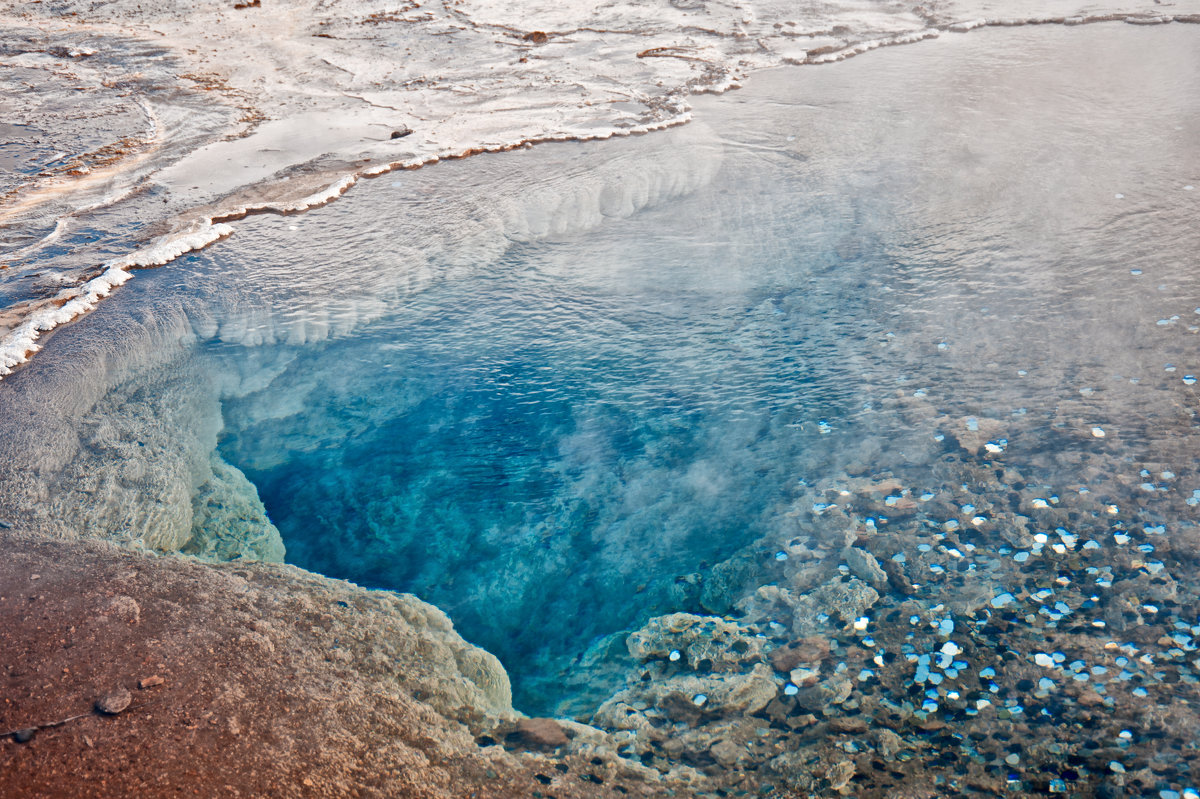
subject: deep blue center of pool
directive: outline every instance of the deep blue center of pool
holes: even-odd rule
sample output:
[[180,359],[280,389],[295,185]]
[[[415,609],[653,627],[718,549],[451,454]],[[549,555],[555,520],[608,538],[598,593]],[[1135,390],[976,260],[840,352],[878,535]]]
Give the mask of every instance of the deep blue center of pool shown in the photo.
[[[810,444],[847,424],[857,380],[838,353],[880,333],[865,314],[866,299],[820,289],[821,263],[784,264],[767,271],[765,285],[742,283],[742,268],[731,262],[699,279],[691,258],[655,248],[653,257],[606,273],[549,273],[556,246],[516,249],[502,262],[472,278],[440,283],[408,301],[402,312],[353,339],[332,342],[304,355],[302,375],[288,378],[304,415],[262,420],[253,407],[269,404],[278,387],[227,404],[226,417],[240,422],[227,431],[221,452],[253,481],[295,564],[365,585],[411,591],[446,610],[465,637],[497,654],[512,672],[519,706],[537,709],[561,698],[573,661],[597,639],[667,611],[727,612],[741,587],[737,574],[713,577],[706,569],[779,526],[800,469],[831,454]],[[653,269],[655,279],[629,281],[628,274]]]

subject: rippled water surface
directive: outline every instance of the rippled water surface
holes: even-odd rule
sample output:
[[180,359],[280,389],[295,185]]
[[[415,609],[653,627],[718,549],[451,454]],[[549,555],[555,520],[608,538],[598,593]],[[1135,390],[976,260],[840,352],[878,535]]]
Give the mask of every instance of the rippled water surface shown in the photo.
[[[696,124],[677,132],[595,144],[543,146],[367,180],[329,208],[297,217],[257,216],[228,241],[139,277],[89,322],[99,331],[132,308],[182,308],[191,325],[172,385],[200,385],[219,400],[219,456],[249,477],[296,565],[370,586],[409,590],[445,609],[466,637],[500,656],[515,680],[518,708],[585,713],[621,684],[622,643],[606,638],[671,610],[725,614],[761,584],[786,582],[787,542],[809,534],[812,551],[881,536],[880,559],[905,545],[886,542],[889,508],[929,502],[914,530],[979,529],[980,561],[958,568],[949,554],[928,579],[948,595],[983,574],[1002,585],[1024,540],[993,530],[1038,497],[1086,493],[1149,526],[1194,527],[1196,377],[1200,375],[1200,224],[1200,43],[1193,25],[1151,30],[1122,26],[978,33],[871,54],[843,64],[763,73],[744,90],[698,103]],[[832,526],[816,520],[856,480],[898,480],[890,501]],[[121,402],[134,403],[152,380],[134,377]],[[1090,511],[1064,511],[1060,524],[1082,523]]]
[[[203,348],[203,362],[218,370],[250,357],[271,375],[225,400],[221,454],[251,478],[296,564],[363,583],[413,591],[446,609],[468,637],[502,656],[529,705],[553,701],[572,660],[598,638],[670,609],[725,611],[755,577],[738,572],[716,587],[707,569],[764,537],[785,535],[798,486],[840,473],[929,466],[959,445],[949,428],[979,427],[1016,458],[1034,459],[1091,441],[1167,457],[1190,432],[1199,278],[1198,174],[1195,34],[1111,29],[1080,36],[1064,31],[970,37],[826,68],[776,72],[700,110],[705,133],[665,156],[680,173],[706,173],[686,196],[662,199],[631,216],[594,219],[584,212],[590,169],[607,168],[606,191],[619,192],[644,168],[649,139],[540,149],[374,180],[329,210],[296,219],[265,218],[236,240],[170,268],[155,280],[264,282],[261,296],[237,299],[248,319],[239,336],[293,337],[331,309],[387,304],[349,334],[301,347],[281,343],[249,353],[227,332]],[[506,227],[493,205],[518,205],[527,191],[557,223],[536,237]],[[1133,57],[1155,37],[1180,42],[1178,49]],[[1087,480],[1048,462],[1042,479]]]

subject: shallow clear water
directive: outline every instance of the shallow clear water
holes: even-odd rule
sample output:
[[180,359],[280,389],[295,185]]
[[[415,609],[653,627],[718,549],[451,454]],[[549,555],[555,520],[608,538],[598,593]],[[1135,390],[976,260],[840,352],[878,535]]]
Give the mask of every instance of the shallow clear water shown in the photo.
[[[1193,29],[1092,28],[985,32],[871,54],[840,65],[760,74],[747,89],[699,103],[697,124],[673,133],[588,145],[553,145],[366,180],[333,206],[301,216],[251,218],[229,241],[139,276],[86,324],[120,331],[122,314],[187,314],[179,372],[154,377],[219,399],[219,455],[252,481],[296,565],[368,585],[411,591],[445,609],[465,637],[499,655],[513,677],[519,709],[585,713],[619,685],[622,645],[605,638],[672,610],[727,613],[746,592],[781,577],[774,556],[790,538],[822,529],[810,518],[814,487],[888,473],[943,497],[966,481],[961,461],[995,445],[1007,460],[985,463],[996,508],[1030,486],[1091,486],[1097,495],[1136,506],[1143,519],[1186,523],[1176,501],[1200,484],[1192,452],[1199,324],[1200,180],[1200,53]],[[1160,508],[1136,493],[1147,461],[1171,472],[1182,494]],[[135,374],[113,414],[146,399],[162,385]]]

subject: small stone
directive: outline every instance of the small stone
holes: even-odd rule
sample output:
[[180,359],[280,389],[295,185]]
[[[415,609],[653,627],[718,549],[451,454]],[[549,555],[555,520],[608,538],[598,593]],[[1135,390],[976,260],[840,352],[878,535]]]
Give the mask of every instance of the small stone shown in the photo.
[[33,739],[37,732],[37,728],[28,728],[13,732],[11,735],[14,741],[18,743],[27,743]]
[[132,697],[129,691],[125,688],[119,686],[112,691],[99,698],[95,704],[95,709],[101,713],[109,715],[116,715],[127,709],[132,701]]
[[166,681],[161,676],[155,675],[143,678],[138,682],[138,686],[141,690],[162,685]]
[[814,726],[817,722],[816,716],[810,713],[801,713],[796,715],[788,716],[785,723],[793,730],[805,729]]
[[900,562],[896,562],[893,558],[883,562],[882,567],[887,574],[890,586],[898,592],[906,596],[910,596],[915,593],[915,589],[907,575],[906,575]]
[[407,137],[414,132],[406,126],[403,126],[398,129],[392,131],[389,138],[393,140]]
[[841,555],[853,574],[879,590],[885,590],[888,582],[887,575],[874,556],[866,550],[856,547],[846,547]]
[[728,768],[737,764],[738,760],[746,754],[745,748],[741,747],[729,740],[721,740],[714,744],[709,750],[715,760],[720,764]]
[[891,759],[904,748],[903,740],[894,732],[885,728],[876,731],[875,736],[877,740],[877,747],[880,754],[887,759]]
[[566,745],[568,741],[567,735],[561,726],[555,720],[547,718],[528,718],[519,720],[516,726],[516,733],[525,744],[532,746],[550,748],[556,748]]
[[836,717],[829,722],[829,730],[836,733],[859,734],[867,733],[869,727],[866,721],[859,717],[843,716],[845,717]]
[[853,761],[843,761],[830,768],[826,776],[829,781],[829,789],[836,791],[846,786],[854,776],[856,772],[856,767]]
[[818,637],[809,637],[797,641],[787,646],[778,648],[770,653],[771,663],[778,672],[790,672],[802,664],[808,664],[820,662],[829,655],[830,647],[828,640]]
[[[798,688],[803,688],[810,687],[816,684],[820,681],[820,672],[819,668],[807,668],[799,667],[792,670],[789,674],[792,686]],[[793,691],[790,695],[794,695],[797,692]]]
[[140,605],[130,596],[120,595],[113,598],[109,603],[105,614],[133,625],[140,623]]

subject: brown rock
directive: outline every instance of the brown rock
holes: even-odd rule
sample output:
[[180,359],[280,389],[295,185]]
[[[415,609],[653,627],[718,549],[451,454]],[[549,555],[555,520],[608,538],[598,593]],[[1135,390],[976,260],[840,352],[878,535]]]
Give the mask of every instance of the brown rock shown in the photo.
[[[0,534],[0,653],[6,654],[0,705],[8,723],[0,733],[78,714],[118,684],[136,692],[141,677],[166,677],[163,687],[137,692],[119,716],[82,718],[40,733],[19,756],[11,735],[0,741],[0,797],[88,796],[97,799],[174,795],[259,797],[359,795],[362,799],[460,799],[465,796],[528,797],[540,775],[556,775],[567,748],[511,752],[500,746],[481,746],[478,738],[515,726],[507,678],[495,657],[464,642],[443,613],[409,595],[363,589],[286,566],[253,562],[215,564],[191,558],[153,556],[101,542]],[[558,799],[651,799],[665,795],[658,773],[613,758],[604,766],[603,783],[560,779],[552,791]],[[134,608],[116,594],[136,601],[140,620],[131,624],[112,611]],[[32,603],[28,575],[41,573],[44,596]],[[44,686],[67,665],[72,677],[46,690]],[[169,689],[178,696],[140,708],[144,701]],[[92,685],[79,707],[71,685]]]
[[798,665],[817,663],[825,659],[829,655],[830,649],[829,643],[826,639],[818,637],[809,637],[794,642],[771,652],[770,657],[773,667],[779,672],[789,672],[795,669]]
[[121,713],[128,708],[132,700],[131,693],[124,686],[119,686],[101,697],[96,701],[95,706],[96,710],[103,714],[114,715]]
[[544,748],[556,748],[568,744],[568,739],[564,730],[555,720],[547,718],[527,718],[518,721],[515,731],[521,742],[529,746]]
[[723,739],[714,744],[709,750],[714,759],[720,764],[728,768],[734,766],[746,753],[745,748],[738,745],[731,741]]
[[865,720],[857,717],[841,717],[832,719],[829,723],[829,728],[832,732],[856,734],[865,733],[868,729],[868,725]]
[[154,675],[140,679],[138,683],[138,687],[143,690],[145,689],[162,685],[166,681],[161,676],[155,675]]

